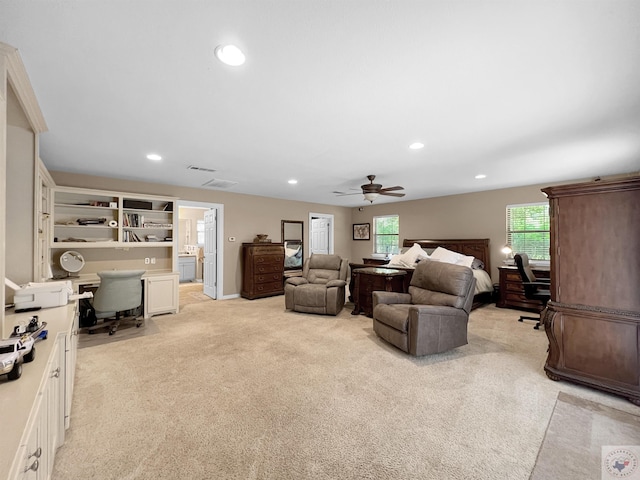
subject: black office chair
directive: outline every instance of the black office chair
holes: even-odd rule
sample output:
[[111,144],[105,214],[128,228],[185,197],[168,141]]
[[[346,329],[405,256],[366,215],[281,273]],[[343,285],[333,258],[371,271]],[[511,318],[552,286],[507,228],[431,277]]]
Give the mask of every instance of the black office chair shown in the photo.
[[[522,284],[524,289],[525,297],[530,300],[537,300],[541,302],[543,307],[540,313],[546,308],[547,303],[550,299],[550,280],[546,279],[537,279],[534,274],[529,264],[529,259],[527,254],[523,253],[518,253],[513,257],[522,280]],[[541,324],[540,319],[540,315],[537,317],[526,316],[522,315],[518,321],[529,320],[533,320],[537,321],[534,329],[538,330]]]

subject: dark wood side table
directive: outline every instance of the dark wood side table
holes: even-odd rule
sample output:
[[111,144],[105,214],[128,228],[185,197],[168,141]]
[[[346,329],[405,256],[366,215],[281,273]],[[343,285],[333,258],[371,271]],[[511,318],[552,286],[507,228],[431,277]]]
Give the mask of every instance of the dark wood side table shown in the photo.
[[389,260],[385,258],[379,258],[365,257],[361,260],[363,260],[363,264],[368,265],[384,265],[389,263]]
[[[539,312],[543,309],[542,304],[539,300],[530,300],[525,297],[520,274],[515,266],[498,266],[499,274],[499,289],[498,300],[495,306],[503,308],[509,308]],[[534,275],[539,279],[550,279],[550,269],[533,268]]]
[[369,317],[372,317],[373,304],[372,295],[372,291],[404,292],[404,278],[407,272],[402,270],[383,268],[367,267],[369,268],[360,268],[353,270],[355,281],[355,289],[352,296],[354,304],[354,309],[351,315],[357,315],[363,312]]

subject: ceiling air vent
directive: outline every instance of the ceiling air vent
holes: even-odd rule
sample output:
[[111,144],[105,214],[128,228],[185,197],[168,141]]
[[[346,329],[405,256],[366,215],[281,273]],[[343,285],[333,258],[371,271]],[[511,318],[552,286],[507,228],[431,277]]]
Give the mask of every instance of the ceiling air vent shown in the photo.
[[219,179],[213,179],[201,185],[204,187],[213,188],[219,188],[223,189],[225,188],[229,188],[238,184],[238,182],[231,181]]
[[187,167],[187,169],[192,170],[208,172],[215,172],[216,170],[204,167],[194,166],[196,165],[191,165]]

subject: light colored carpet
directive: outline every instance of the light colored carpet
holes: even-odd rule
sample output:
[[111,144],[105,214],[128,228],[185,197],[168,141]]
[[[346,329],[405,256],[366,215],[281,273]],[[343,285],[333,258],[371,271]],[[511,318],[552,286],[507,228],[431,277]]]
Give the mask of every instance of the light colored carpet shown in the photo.
[[640,445],[640,416],[629,413],[571,395],[560,391],[555,409],[547,430],[531,479],[536,480],[558,479],[562,478],[601,479],[602,459],[602,445],[620,446],[629,445]]
[[638,408],[615,396],[547,379],[543,371],[547,345],[545,334],[517,321],[518,312],[487,306],[472,312],[469,328],[469,345],[445,353],[421,358],[410,357],[379,339],[372,330],[372,320],[364,316],[350,316],[350,304],[336,317],[285,312],[283,296],[250,301],[241,299],[186,304],[179,314],[155,317],[158,334],[80,349],[70,428],[56,459],[53,480],[92,479],[463,479],[529,479],[560,391],[629,411]]
[[192,283],[183,283],[179,285],[179,303],[180,309],[189,304],[199,303],[205,301],[213,301],[213,299],[203,293],[203,284],[198,282],[194,282]]

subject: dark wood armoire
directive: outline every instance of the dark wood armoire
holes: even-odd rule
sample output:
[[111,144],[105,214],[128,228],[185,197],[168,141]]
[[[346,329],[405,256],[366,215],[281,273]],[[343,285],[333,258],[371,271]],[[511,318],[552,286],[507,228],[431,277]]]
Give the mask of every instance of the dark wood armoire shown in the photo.
[[543,322],[550,344],[545,370],[549,378],[556,380],[567,380],[624,396],[640,406],[640,176],[628,176],[621,179],[555,186],[543,189],[549,198],[551,223],[551,299],[543,316]]

